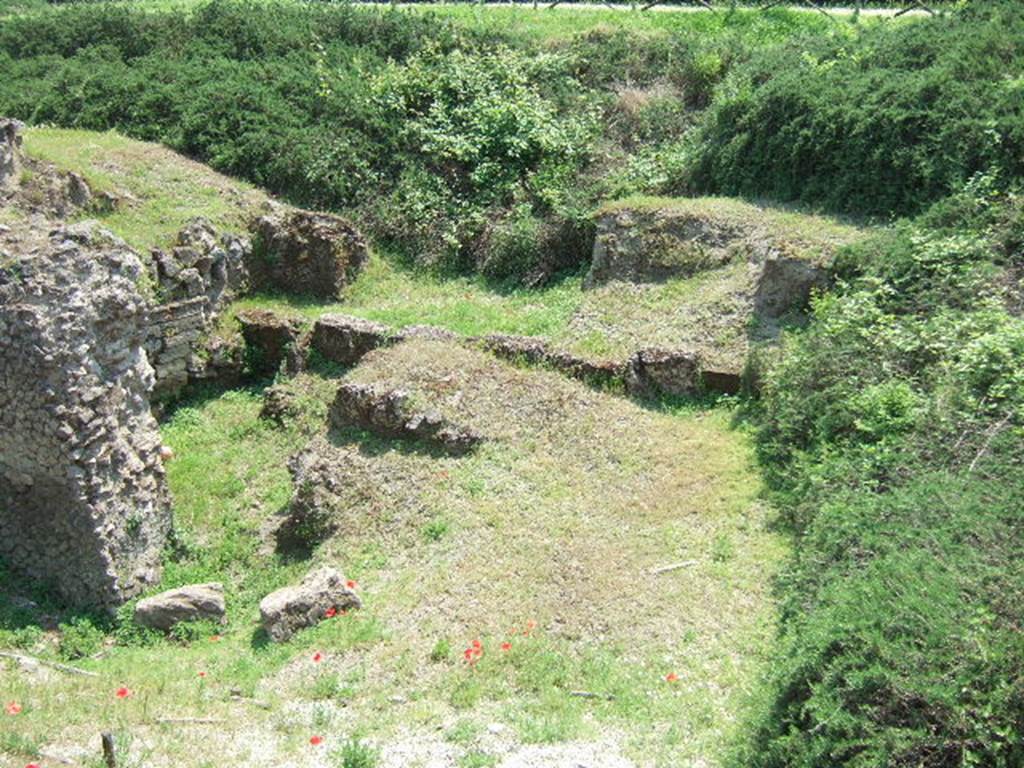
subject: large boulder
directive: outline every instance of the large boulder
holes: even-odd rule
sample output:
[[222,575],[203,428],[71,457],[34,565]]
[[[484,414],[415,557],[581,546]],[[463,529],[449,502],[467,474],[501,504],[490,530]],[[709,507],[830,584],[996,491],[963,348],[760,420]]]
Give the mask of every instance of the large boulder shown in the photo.
[[260,603],[261,625],[273,642],[286,642],[299,630],[313,626],[328,616],[329,612],[338,612],[361,607],[361,601],[353,589],[348,586],[345,577],[333,568],[324,566],[307,574],[299,585],[285,587],[266,596]]
[[259,218],[254,225],[254,255],[250,262],[250,270],[255,288],[331,299],[340,298],[344,288],[353,281],[368,259],[368,250],[364,237],[344,219],[330,214],[283,208]]
[[186,586],[170,590],[142,600],[135,606],[134,621],[142,626],[167,632],[180,622],[204,620],[223,623],[225,619],[225,604],[223,586],[219,583],[207,583]]
[[354,426],[387,437],[419,441],[454,455],[464,454],[476,448],[484,438],[472,430],[452,424],[437,411],[417,411],[413,406],[409,393],[401,389],[385,390],[369,385],[347,383],[340,386],[329,411],[330,422],[333,427],[340,428]]
[[685,349],[668,349],[652,348],[637,351],[629,360],[626,372],[626,387],[629,394],[639,397],[686,396],[698,393],[701,389],[700,356],[696,351]]
[[343,365],[352,365],[357,362],[368,352],[388,342],[390,337],[390,329],[382,324],[358,318],[337,314],[327,314],[322,316],[315,322],[309,348],[326,360]]

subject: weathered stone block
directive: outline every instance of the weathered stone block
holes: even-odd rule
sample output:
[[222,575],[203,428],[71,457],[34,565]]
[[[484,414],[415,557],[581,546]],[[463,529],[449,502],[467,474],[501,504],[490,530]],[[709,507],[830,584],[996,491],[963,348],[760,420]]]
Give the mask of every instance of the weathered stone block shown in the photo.
[[347,221],[334,215],[287,208],[257,219],[254,226],[254,253],[249,266],[256,288],[326,298],[339,298],[345,287],[351,283],[367,261],[368,252],[365,240]]
[[334,568],[322,567],[307,574],[300,584],[280,589],[266,596],[260,603],[261,624],[271,640],[275,642],[285,642],[299,630],[315,625],[328,616],[332,610],[338,612],[361,607],[361,602],[355,591],[347,586],[345,578]]
[[812,292],[827,287],[829,280],[829,274],[826,268],[798,258],[781,257],[768,259],[756,267],[759,271],[754,299],[755,309],[759,315],[769,318],[778,318],[791,312],[801,311],[808,306]]
[[301,333],[301,322],[296,318],[282,316],[268,310],[248,310],[239,313],[237,317],[247,350],[247,361],[252,373],[259,375],[269,374],[277,371],[283,362],[287,362],[289,369],[296,370],[301,367],[299,360],[301,356],[299,348]]
[[343,365],[351,365],[357,362],[368,352],[388,342],[390,337],[390,329],[382,324],[358,318],[337,314],[328,314],[322,316],[315,322],[309,347],[326,360]]
[[700,376],[700,357],[695,351],[683,349],[645,349],[637,352],[630,358],[626,372],[626,387],[630,395],[641,397],[674,396],[686,396],[698,393],[701,387]]
[[355,426],[388,437],[421,441],[455,455],[460,455],[472,450],[483,441],[483,437],[472,430],[452,424],[436,411],[418,412],[412,407],[409,394],[403,390],[383,391],[369,385],[347,383],[340,386],[329,411],[330,424],[335,427]]
[[203,620],[223,622],[225,617],[225,603],[223,586],[219,583],[208,583],[187,586],[167,591],[140,601],[136,606],[133,621],[142,626],[167,632],[180,622]]

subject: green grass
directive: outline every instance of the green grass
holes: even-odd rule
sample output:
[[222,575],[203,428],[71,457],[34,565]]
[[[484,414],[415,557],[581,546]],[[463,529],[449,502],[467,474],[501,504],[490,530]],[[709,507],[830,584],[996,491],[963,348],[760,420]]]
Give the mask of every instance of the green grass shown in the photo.
[[63,170],[79,172],[94,190],[112,193],[123,199],[118,209],[110,213],[86,212],[83,216],[97,219],[131,245],[144,251],[154,246],[166,247],[172,244],[175,236],[189,219],[198,216],[206,217],[219,227],[237,231],[243,229],[245,215],[256,208],[267,197],[246,183],[225,177],[158,145],[129,139],[114,131],[100,132],[56,128],[34,127],[24,131],[24,148],[31,157],[51,163]]
[[[264,765],[316,755],[309,738],[323,736],[322,754],[336,765],[355,764],[371,751],[412,734],[456,745],[462,765],[490,765],[482,740],[490,723],[502,723],[517,743],[555,744],[619,734],[624,753],[665,766],[698,754],[715,765],[772,632],[766,576],[785,551],[780,540],[765,531],[745,435],[730,429],[728,412],[691,409],[659,414],[542,372],[517,370],[481,354],[412,346],[359,373],[363,379],[419,370],[410,381],[459,378],[472,405],[492,414],[500,440],[471,459],[439,459],[366,441],[363,461],[370,483],[337,535],[318,550],[315,560],[335,564],[359,582],[365,608],[322,624],[282,645],[265,645],[256,629],[258,598],[302,574],[310,563],[282,560],[272,549],[266,526],[291,496],[286,458],[323,429],[325,410],[337,381],[306,373],[286,385],[298,398],[300,416],[281,428],[259,420],[260,390],[202,394],[171,413],[161,431],[176,453],[167,470],[182,549],[168,560],[162,587],[216,579],[226,584],[229,623],[212,636],[210,627],[167,640],[120,628],[117,645],[73,662],[101,677],[30,676],[0,664],[2,699],[23,702],[25,712],[6,721],[0,749],[16,765],[47,751],[92,746],[98,729],[133,735],[125,764],[202,766],[229,752],[235,765]],[[520,416],[527,396],[573,403],[560,424]],[[648,578],[644,569],[685,555],[699,558],[702,566],[673,575]],[[166,716],[224,719],[225,726],[158,725]],[[710,546],[717,532],[734,542],[733,560],[718,562]],[[56,658],[56,637],[26,638],[36,654]],[[485,649],[478,663],[466,665],[462,652],[476,638]],[[611,698],[585,699],[571,693],[586,689]],[[122,684],[133,692],[126,700],[113,695]],[[443,733],[436,729],[457,719],[464,724]],[[676,685],[663,680],[670,670],[681,674]]]
[[434,14],[452,20],[461,26],[479,31],[506,35],[524,42],[565,40],[594,30],[621,29],[650,34],[692,34],[708,42],[731,35],[740,35],[768,44],[782,41],[796,34],[812,33],[832,33],[836,22],[800,10],[778,9],[766,13],[752,10],[738,10],[732,13],[636,13],[625,7],[619,9],[562,7],[554,11],[524,7],[481,6],[472,4],[431,4],[404,5],[403,10],[412,13]]

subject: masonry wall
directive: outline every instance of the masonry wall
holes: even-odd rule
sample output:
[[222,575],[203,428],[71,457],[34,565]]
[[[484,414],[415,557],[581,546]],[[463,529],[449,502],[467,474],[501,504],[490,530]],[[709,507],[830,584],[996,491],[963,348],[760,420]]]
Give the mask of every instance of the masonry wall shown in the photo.
[[31,252],[0,266],[0,555],[10,566],[53,587],[73,604],[112,607],[158,580],[160,555],[171,530],[170,505],[160,453],[160,437],[148,403],[154,377],[143,348],[148,326],[148,308],[137,287],[142,267],[136,255],[104,232],[78,225],[57,230]]

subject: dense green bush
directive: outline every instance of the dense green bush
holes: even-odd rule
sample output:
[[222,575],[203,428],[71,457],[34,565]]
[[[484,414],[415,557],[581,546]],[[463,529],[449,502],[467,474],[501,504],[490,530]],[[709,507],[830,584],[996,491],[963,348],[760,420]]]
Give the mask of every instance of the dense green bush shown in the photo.
[[979,0],[956,14],[910,24],[877,26],[850,40],[818,37],[768,51],[735,70],[718,89],[708,118],[702,156],[692,181],[703,188],[731,194],[767,195],[780,200],[797,200],[836,210],[885,216],[913,214],[955,190],[975,173],[999,166],[1009,176],[1024,177],[1024,7],[1011,0]]
[[915,222],[848,251],[839,265],[844,279],[837,291],[816,301],[811,326],[788,339],[784,353],[767,378],[760,414],[759,450],[775,494],[797,538],[797,556],[782,582],[783,618],[781,641],[769,687],[770,703],[755,725],[755,737],[735,762],[744,766],[1016,766],[1024,764],[1024,647],[1019,633],[1024,619],[1024,371],[1024,318],[1008,310],[1019,305],[1021,198],[999,193],[992,177],[981,177]]

